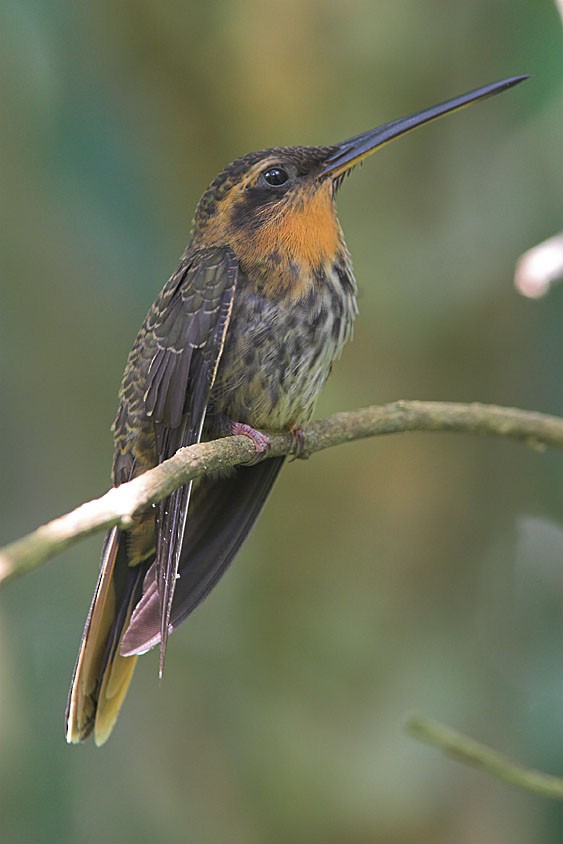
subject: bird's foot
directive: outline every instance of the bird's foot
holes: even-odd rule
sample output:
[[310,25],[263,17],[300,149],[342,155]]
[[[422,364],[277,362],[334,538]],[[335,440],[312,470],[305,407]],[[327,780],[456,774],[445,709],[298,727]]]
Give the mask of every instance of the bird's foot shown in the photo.
[[230,431],[232,435],[243,435],[248,437],[254,443],[256,454],[246,465],[253,465],[261,461],[267,453],[271,446],[271,440],[267,435],[255,429],[246,423],[236,422],[231,422]]
[[295,427],[290,430],[292,441],[292,448],[291,453],[294,459],[308,459],[309,455],[306,448],[306,438],[303,429],[299,427]]

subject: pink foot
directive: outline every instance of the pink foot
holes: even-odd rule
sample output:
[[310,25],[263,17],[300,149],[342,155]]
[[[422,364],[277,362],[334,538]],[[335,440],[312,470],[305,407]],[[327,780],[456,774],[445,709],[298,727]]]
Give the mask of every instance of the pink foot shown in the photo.
[[290,430],[293,445],[292,446],[292,452],[294,459],[308,459],[309,456],[306,451],[306,438],[303,429],[299,427],[295,427]]
[[243,435],[248,437],[253,443],[255,447],[256,453],[255,457],[246,465],[251,465],[260,461],[270,448],[271,444],[270,438],[265,434],[253,428],[249,425],[245,423],[235,422],[231,422],[231,431],[232,435]]

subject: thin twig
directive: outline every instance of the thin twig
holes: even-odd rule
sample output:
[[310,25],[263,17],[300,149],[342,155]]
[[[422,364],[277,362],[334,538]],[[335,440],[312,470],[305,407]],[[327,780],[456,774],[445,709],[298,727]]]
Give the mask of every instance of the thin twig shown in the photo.
[[[170,459],[135,479],[46,524],[24,537],[0,549],[0,585],[39,566],[49,558],[82,538],[102,529],[117,525],[128,527],[133,516],[171,494],[174,490],[191,479],[250,461],[255,455],[254,445],[247,436],[234,436],[181,449]],[[513,439],[535,448],[563,448],[563,419],[538,413],[489,405],[410,401],[400,401],[390,404],[337,414],[312,424],[303,431],[307,455],[338,444],[367,437],[410,431],[451,431]],[[290,454],[294,445],[291,434],[271,435],[270,457]]]
[[535,769],[527,768],[485,745],[472,739],[457,731],[438,722],[419,716],[411,716],[406,723],[406,731],[416,738],[438,748],[462,762],[484,770],[496,778],[511,785],[552,799],[563,800],[563,778],[543,773]]

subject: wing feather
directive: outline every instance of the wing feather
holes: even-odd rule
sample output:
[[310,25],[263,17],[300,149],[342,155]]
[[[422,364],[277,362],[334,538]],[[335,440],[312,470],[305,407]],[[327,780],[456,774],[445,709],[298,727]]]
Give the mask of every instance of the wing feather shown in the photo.
[[[233,252],[227,246],[188,253],[152,307],[134,345],[121,388],[121,405],[115,425],[114,483],[123,483],[154,459],[152,433],[158,463],[173,455],[179,447],[199,441],[209,397],[224,344],[237,280],[238,266]],[[111,732],[131,679],[136,659],[123,656],[121,644],[134,610],[151,581],[155,581],[162,634],[161,669],[190,494],[192,485],[185,485],[160,506],[156,514],[156,556],[151,550],[155,521],[150,511],[145,527],[141,519],[137,531],[114,528],[107,533],[97,585],[87,619],[73,675],[66,713],[66,735],[69,742],[83,741],[93,730],[96,743],[103,743]]]
[[[145,412],[154,419],[159,463],[168,458],[181,447],[193,444],[200,440],[210,393],[222,352],[230,318],[238,273],[238,265],[232,250],[226,246],[201,250],[188,258],[171,281],[173,286],[166,307],[156,314],[152,329],[156,348],[148,373],[145,394]],[[156,580],[160,606],[161,674],[163,666],[172,605],[192,486],[190,482],[176,491],[158,507],[157,526]]]
[[[198,481],[190,511],[190,517],[179,565],[179,578],[174,597],[168,633],[182,623],[208,594],[229,566],[255,522],[266,500],[285,458],[271,458],[253,466],[238,467],[231,476],[218,478],[206,478]],[[148,572],[143,585],[143,596],[135,608],[128,628],[121,642],[121,654],[126,657],[142,654],[159,643],[161,634],[159,600],[155,565]]]

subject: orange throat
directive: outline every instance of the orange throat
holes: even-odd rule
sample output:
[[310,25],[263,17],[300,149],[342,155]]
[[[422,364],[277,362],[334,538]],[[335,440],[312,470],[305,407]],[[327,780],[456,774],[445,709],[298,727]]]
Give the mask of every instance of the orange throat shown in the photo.
[[259,276],[266,293],[284,292],[294,298],[302,298],[314,283],[315,275],[318,271],[331,267],[343,245],[343,235],[336,216],[331,184],[327,183],[320,185],[312,185],[289,201],[272,210],[268,208],[268,217],[255,233],[236,246],[242,265],[250,269],[254,278]]

